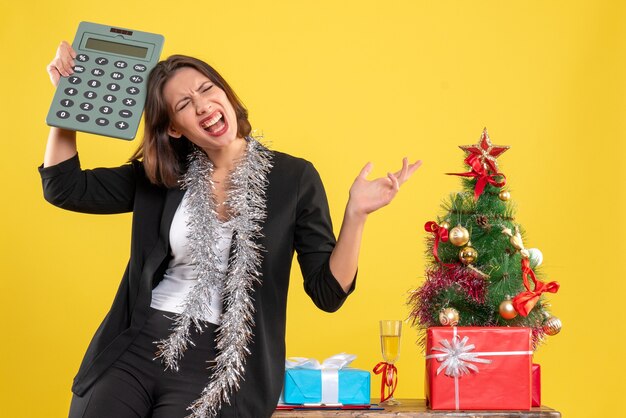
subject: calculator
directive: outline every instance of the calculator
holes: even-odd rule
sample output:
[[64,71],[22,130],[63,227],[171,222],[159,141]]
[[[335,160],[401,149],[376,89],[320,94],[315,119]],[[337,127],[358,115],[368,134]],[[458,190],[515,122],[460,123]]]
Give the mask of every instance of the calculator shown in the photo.
[[81,131],[131,141],[136,135],[145,103],[148,74],[158,61],[162,50],[164,39],[162,35],[86,22],[81,22],[72,45],[77,54],[75,59],[74,74],[68,77],[61,77],[46,119],[48,125],[77,131]]

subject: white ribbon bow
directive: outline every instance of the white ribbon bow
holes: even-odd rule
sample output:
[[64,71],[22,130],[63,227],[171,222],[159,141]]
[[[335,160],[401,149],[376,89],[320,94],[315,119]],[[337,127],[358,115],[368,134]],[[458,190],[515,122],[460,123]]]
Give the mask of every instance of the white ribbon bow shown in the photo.
[[452,377],[461,377],[459,376],[470,374],[470,371],[479,372],[478,367],[474,363],[481,363],[488,364],[492,362],[491,360],[480,358],[478,353],[471,353],[475,348],[474,344],[467,345],[468,337],[466,336],[461,339],[457,334],[449,341],[444,339],[440,341],[441,347],[433,347],[432,350],[442,352],[442,354],[435,354],[429,357],[435,358],[442,363],[437,370],[437,376],[441,371],[445,369],[445,375]]
[[340,353],[326,359],[320,364],[318,360],[313,358],[293,357],[288,358],[285,365],[287,369],[306,369],[321,370],[322,385],[321,386],[321,400],[320,404],[329,405],[340,405],[339,400],[339,382],[338,371],[347,367],[350,363],[356,359],[356,355]]
[[285,366],[288,369],[305,369],[328,370],[339,370],[347,367],[350,363],[356,359],[356,355],[353,355],[344,353],[340,353],[332,356],[326,359],[320,364],[318,360],[313,358],[293,357],[286,359]]

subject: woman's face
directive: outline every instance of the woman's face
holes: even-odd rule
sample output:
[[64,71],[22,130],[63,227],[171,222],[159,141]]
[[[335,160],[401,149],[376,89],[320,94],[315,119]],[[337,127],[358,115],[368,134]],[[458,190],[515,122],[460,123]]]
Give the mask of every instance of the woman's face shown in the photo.
[[170,115],[170,126],[168,130],[169,135],[176,138],[184,136],[198,146],[208,151],[215,150],[228,146],[237,138],[237,120],[235,111],[223,90],[218,87],[207,77],[195,69],[189,67],[185,67],[176,71],[163,87],[163,94],[167,104]]

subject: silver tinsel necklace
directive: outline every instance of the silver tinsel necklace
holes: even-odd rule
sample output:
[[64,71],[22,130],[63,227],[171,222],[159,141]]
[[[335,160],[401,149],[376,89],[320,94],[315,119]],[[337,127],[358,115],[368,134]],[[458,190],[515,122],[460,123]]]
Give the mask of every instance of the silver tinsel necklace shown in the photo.
[[200,319],[209,307],[211,295],[216,289],[221,289],[224,308],[217,331],[216,342],[217,354],[214,364],[210,367],[211,377],[200,397],[189,406],[190,418],[202,418],[216,416],[223,402],[230,404],[230,394],[239,389],[239,383],[245,372],[244,368],[254,327],[253,284],[261,281],[260,272],[263,248],[254,240],[262,236],[262,224],[266,216],[266,199],[267,175],[272,166],[271,152],[254,138],[248,136],[246,153],[236,165],[229,179],[225,204],[229,209],[230,219],[229,223],[233,229],[233,239],[226,277],[218,271],[219,258],[211,244],[216,242],[219,223],[213,189],[213,164],[202,150],[197,148],[190,154],[188,169],[182,181],[182,187],[187,190],[187,208],[189,215],[189,228],[188,243],[198,280],[183,303],[183,312],[175,316],[171,334],[165,339],[157,342],[158,346],[157,358],[161,358],[167,369],[178,370],[178,364],[189,344],[194,344],[190,337],[190,326],[194,326],[200,332],[204,331]]

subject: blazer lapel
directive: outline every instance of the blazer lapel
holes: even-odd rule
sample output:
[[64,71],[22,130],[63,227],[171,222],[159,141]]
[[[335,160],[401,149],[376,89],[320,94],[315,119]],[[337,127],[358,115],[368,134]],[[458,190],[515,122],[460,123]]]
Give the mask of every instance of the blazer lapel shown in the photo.
[[168,189],[166,195],[160,224],[158,241],[146,259],[142,275],[142,283],[149,285],[148,289],[152,288],[153,275],[156,271],[163,260],[167,257],[169,248],[169,234],[174,215],[184,195],[185,190],[177,189]]
[[165,203],[161,220],[159,236],[159,241],[166,244],[166,248],[169,248],[169,233],[173,218],[180,203],[185,193],[185,190],[178,188],[172,188],[167,191]]
[[153,276],[162,262],[167,257],[169,246],[169,232],[173,218],[182,199],[185,191],[178,188],[167,189],[160,224],[158,241],[147,256],[142,272],[140,285],[138,289],[137,299],[137,305],[141,309],[134,309],[133,321],[139,326],[142,326],[146,319],[147,312],[147,308],[150,304],[151,295],[151,291],[153,283]]

